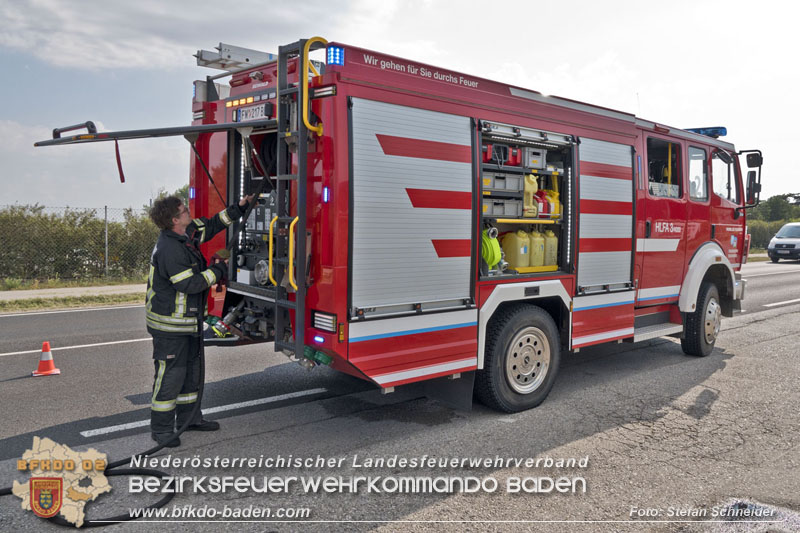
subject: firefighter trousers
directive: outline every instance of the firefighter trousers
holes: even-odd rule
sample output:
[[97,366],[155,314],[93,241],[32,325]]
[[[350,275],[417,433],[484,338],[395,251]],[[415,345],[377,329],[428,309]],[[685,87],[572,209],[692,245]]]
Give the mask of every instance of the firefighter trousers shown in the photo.
[[[153,337],[153,354],[155,370],[151,402],[151,433],[172,433],[176,427],[180,428],[189,418],[197,400],[200,383],[200,354],[202,337],[188,336],[170,337]],[[202,418],[199,409],[191,423],[199,423]]]

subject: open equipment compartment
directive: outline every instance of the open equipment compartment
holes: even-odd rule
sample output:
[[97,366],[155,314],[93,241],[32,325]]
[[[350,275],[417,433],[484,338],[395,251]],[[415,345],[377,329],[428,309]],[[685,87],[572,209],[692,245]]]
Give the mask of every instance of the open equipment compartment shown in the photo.
[[573,203],[575,142],[573,136],[482,120],[479,124],[480,158],[479,175],[481,206],[481,250],[480,273],[482,279],[528,276],[535,273],[570,272],[571,240]]

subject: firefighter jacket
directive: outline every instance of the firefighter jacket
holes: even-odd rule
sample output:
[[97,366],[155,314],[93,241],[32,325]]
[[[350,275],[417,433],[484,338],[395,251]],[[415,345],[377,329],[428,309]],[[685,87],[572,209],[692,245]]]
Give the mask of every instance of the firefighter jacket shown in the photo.
[[227,273],[227,267],[223,264],[216,264],[208,268],[205,258],[199,250],[199,244],[208,241],[242,215],[247,208],[235,204],[211,218],[197,218],[187,227],[185,235],[180,235],[170,230],[162,230],[154,247],[151,257],[146,298],[146,326],[150,335],[163,337],[170,336],[199,335],[198,323],[207,312],[207,290]]

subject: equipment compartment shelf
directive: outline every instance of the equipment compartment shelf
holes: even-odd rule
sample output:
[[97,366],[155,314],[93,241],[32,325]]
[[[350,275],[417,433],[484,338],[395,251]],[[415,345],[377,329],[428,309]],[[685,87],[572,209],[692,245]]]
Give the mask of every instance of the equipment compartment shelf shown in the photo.
[[518,166],[500,165],[489,163],[482,163],[482,169],[485,170],[500,172],[522,174],[526,173],[525,168]]
[[552,176],[557,177],[562,176],[566,173],[563,170],[555,171],[546,170],[542,169],[526,169],[525,172],[528,173],[540,176]]
[[482,170],[500,172],[522,174],[532,174],[546,176],[561,176],[565,174],[564,171],[552,171],[527,167],[513,166],[504,165],[502,166],[490,163],[482,163]]
[[550,266],[523,267],[512,268],[517,272],[523,274],[529,273],[550,272],[554,272],[558,270],[558,265],[552,265]]
[[504,191],[484,191],[482,196],[487,198],[491,197],[504,198],[509,198],[522,199],[524,195],[524,192]]
[[497,223],[516,224],[561,224],[562,222],[561,218],[555,219],[544,219],[528,218],[524,219],[506,218],[484,217],[484,219],[488,220],[492,220]]

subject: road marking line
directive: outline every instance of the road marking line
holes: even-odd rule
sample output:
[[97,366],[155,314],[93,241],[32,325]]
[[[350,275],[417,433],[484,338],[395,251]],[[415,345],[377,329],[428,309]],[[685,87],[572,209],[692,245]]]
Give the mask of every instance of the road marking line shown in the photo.
[[150,420],[144,420],[140,421],[123,424],[97,429],[84,431],[80,432],[80,435],[86,438],[104,434],[142,427],[149,426],[150,424]]
[[778,306],[795,303],[800,302],[800,299],[794,299],[792,300],[791,300],[779,302],[767,304],[763,304],[764,307],[771,307]]
[[[51,348],[51,351],[85,348],[101,346],[112,345],[152,340],[151,336],[146,338],[134,339],[91,344],[62,347],[55,347]],[[41,349],[34,350],[20,351],[0,354],[0,357],[25,354],[37,353],[41,353]]]
[[95,308],[80,308],[51,311],[29,312],[10,314],[0,314],[0,318],[40,315],[64,313],[80,312],[106,310],[123,309],[137,308],[144,307],[144,305],[135,305],[131,306],[119,306]]
[[[215,407],[207,409],[203,409],[203,414],[211,414],[253,406],[266,404],[327,392],[327,388],[318,388],[296,392],[254,400]],[[86,438],[141,427],[149,426],[150,419],[80,432],[80,435]]]
[[757,277],[770,276],[784,274],[795,274],[800,273],[800,269],[796,271],[783,271],[771,273],[757,274],[743,274],[744,279],[748,279],[753,277]]

